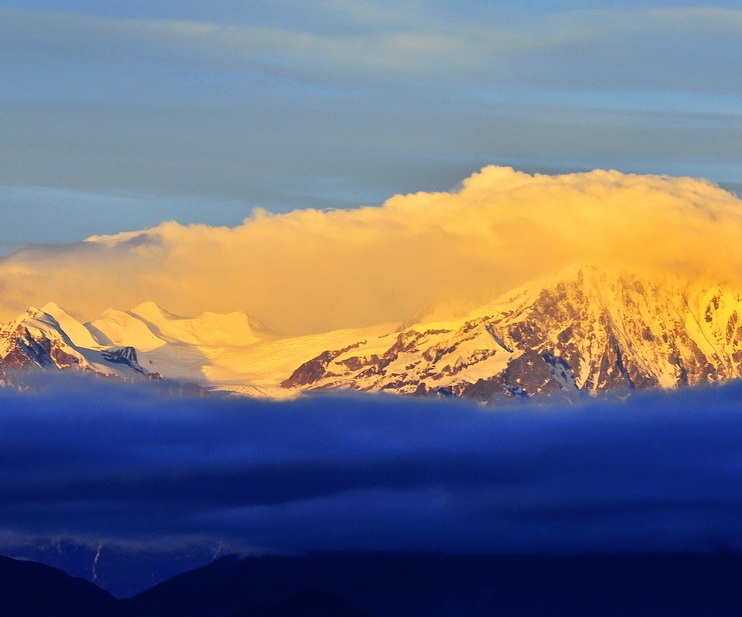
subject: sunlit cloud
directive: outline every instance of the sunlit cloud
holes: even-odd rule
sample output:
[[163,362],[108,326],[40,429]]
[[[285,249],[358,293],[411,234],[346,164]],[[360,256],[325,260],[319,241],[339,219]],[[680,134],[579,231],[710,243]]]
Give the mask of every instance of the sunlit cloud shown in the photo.
[[94,318],[111,306],[125,310],[145,301],[155,301],[171,312],[191,316],[207,310],[217,312],[246,311],[278,333],[296,334],[405,320],[421,311],[448,311],[448,315],[462,314],[535,277],[551,274],[573,263],[637,269],[707,279],[711,283],[739,283],[742,270],[742,205],[738,197],[702,180],[601,171],[556,176],[532,175],[500,167],[489,167],[467,179],[458,191],[395,196],[379,207],[324,211],[308,209],[277,216],[258,210],[239,227],[184,226],[171,221],[149,230],[94,237],[75,245],[30,247],[0,260],[3,316],[9,319],[29,307],[53,301],[85,320]]

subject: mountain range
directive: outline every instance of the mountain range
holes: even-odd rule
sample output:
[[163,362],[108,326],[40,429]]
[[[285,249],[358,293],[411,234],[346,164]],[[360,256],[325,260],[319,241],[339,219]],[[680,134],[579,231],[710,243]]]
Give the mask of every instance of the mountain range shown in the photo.
[[84,324],[53,303],[30,309],[11,322],[0,325],[0,380],[7,385],[21,385],[29,369],[82,372],[120,379],[189,382],[193,391],[220,391],[283,399],[307,391],[350,390],[436,396],[456,395],[491,402],[512,398],[553,397],[577,398],[651,387],[666,388],[720,382],[742,376],[742,289],[684,279],[666,273],[661,275],[574,265],[550,277],[530,282],[463,316],[443,321],[421,318],[402,324],[390,323],[287,338],[270,332],[257,320],[242,312],[182,317],[170,313],[151,301],[127,311],[112,309]]

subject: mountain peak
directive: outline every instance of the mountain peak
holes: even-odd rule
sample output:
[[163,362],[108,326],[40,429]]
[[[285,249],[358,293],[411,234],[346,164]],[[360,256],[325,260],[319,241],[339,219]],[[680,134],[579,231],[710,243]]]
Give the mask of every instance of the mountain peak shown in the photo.
[[713,382],[742,376],[742,295],[739,290],[693,284],[669,274],[654,276],[647,273],[574,264],[551,276],[532,281],[469,314],[463,321],[440,324],[416,324],[398,333],[384,349],[371,349],[367,340],[328,350],[304,363],[284,383],[285,387],[307,389],[343,388],[410,393],[451,393],[490,400],[502,396],[518,396],[596,394],[615,390],[652,387],[673,387]]
[[207,312],[195,317],[179,317],[152,302],[144,302],[128,312],[111,309],[84,326],[54,303],[31,309],[12,324],[0,327],[0,365],[10,352],[18,363],[38,344],[37,365],[52,346],[83,364],[105,368],[107,358],[117,358],[115,348],[132,348],[143,370],[237,392],[284,397],[315,389],[352,389],[410,394],[452,394],[488,400],[514,396],[583,396],[631,388],[672,387],[716,382],[742,376],[742,290],[718,284],[705,285],[666,273],[660,275],[623,269],[607,269],[575,263],[550,276],[531,281],[460,318],[432,322],[432,313],[403,326],[393,324],[290,338],[267,336],[261,324],[241,310],[226,314]]
[[27,319],[39,319],[47,316],[45,311],[34,306],[29,306],[26,310],[24,314],[18,318],[24,320]]
[[42,311],[53,316],[56,313],[62,313],[67,314],[65,310],[60,307],[59,305],[54,302],[48,302],[42,307]]
[[182,317],[169,312],[164,309],[156,303],[152,301],[147,301],[138,305],[129,311],[131,313],[138,316],[156,321],[163,319],[181,319]]

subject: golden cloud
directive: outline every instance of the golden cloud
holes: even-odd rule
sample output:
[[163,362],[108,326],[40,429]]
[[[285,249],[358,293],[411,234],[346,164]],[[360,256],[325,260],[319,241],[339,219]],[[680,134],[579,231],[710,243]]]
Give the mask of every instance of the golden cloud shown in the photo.
[[207,310],[219,312],[245,310],[278,332],[295,334],[403,320],[422,309],[453,312],[471,309],[532,278],[546,275],[574,263],[659,271],[742,284],[742,199],[704,180],[602,171],[552,176],[519,172],[510,168],[490,166],[466,179],[458,191],[394,196],[380,207],[325,211],[299,210],[283,215],[258,210],[240,226],[232,228],[166,223],[144,231],[92,237],[77,245],[30,247],[0,260],[1,317],[8,320],[28,307],[53,300],[82,319],[94,318],[110,306],[127,309],[150,299],[173,312],[191,316]]

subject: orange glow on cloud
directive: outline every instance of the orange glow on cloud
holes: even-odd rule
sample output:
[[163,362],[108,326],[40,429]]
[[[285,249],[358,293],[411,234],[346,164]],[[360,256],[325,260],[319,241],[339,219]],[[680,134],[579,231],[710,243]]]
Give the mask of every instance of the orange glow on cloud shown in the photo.
[[258,210],[239,227],[182,226],[171,221],[147,230],[91,238],[73,246],[33,246],[0,260],[0,318],[9,320],[29,306],[54,301],[82,319],[92,319],[110,306],[126,309],[151,299],[174,313],[193,315],[207,310],[221,312],[244,310],[279,332],[295,334],[406,319],[415,312],[440,307],[452,312],[470,309],[531,278],[547,274],[575,262],[675,272],[720,282],[742,282],[742,199],[703,180],[602,171],[554,176],[528,174],[493,165],[468,178],[457,192],[392,196],[383,206],[334,211],[300,210],[279,216]]

